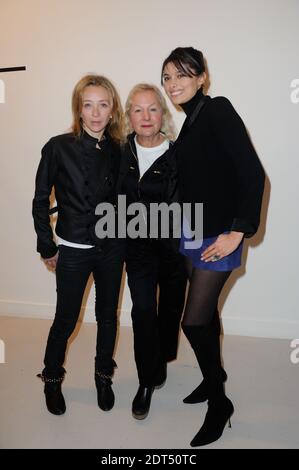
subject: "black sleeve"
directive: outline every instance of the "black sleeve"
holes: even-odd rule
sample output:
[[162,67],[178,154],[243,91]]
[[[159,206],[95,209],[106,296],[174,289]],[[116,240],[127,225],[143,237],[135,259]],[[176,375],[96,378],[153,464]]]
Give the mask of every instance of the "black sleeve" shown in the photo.
[[52,189],[57,171],[57,165],[52,142],[51,140],[42,148],[42,155],[36,175],[35,188],[35,193],[32,206],[32,212],[35,230],[37,234],[37,250],[41,255],[42,258],[51,258],[57,253],[57,247],[53,239],[53,232],[50,223],[49,211],[50,205],[49,199]]
[[163,200],[169,204],[180,201],[179,193],[178,188],[178,168],[176,148],[174,143],[174,146],[170,146],[167,154],[168,170],[166,186],[165,195]]
[[119,169],[116,187],[116,191],[117,195],[123,193],[123,182],[124,178],[126,175],[128,167],[128,159],[126,155],[127,150],[125,145],[123,143],[120,147],[120,158]]
[[213,98],[213,114],[211,120],[211,124],[214,131],[215,137],[226,154],[231,160],[235,169],[236,179],[235,188],[237,199],[237,211],[235,215],[231,230],[243,232],[245,237],[250,237],[257,231],[260,220],[260,213],[264,187],[265,173],[249,137],[244,124],[242,120],[233,107],[229,100],[223,97]]

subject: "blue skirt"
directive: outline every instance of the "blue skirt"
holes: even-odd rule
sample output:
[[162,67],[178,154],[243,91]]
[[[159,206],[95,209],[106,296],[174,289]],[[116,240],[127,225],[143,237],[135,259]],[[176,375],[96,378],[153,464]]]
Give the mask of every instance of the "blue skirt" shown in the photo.
[[[224,257],[217,261],[213,261],[206,262],[201,260],[201,256],[204,250],[213,243],[215,242],[218,237],[217,236],[208,238],[204,238],[200,247],[188,247],[188,242],[190,243],[191,239],[186,237],[185,233],[182,233],[179,250],[181,254],[182,254],[190,259],[194,268],[197,268],[205,270],[218,271],[231,271],[241,266],[241,261],[243,244],[243,240],[240,244],[236,250],[229,255]],[[200,241],[196,244],[200,246]]]

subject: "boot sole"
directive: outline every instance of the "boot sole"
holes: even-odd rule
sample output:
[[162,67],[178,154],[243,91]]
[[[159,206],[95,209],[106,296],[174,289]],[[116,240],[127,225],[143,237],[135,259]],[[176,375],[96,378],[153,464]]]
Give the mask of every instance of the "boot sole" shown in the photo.
[[194,404],[203,403],[207,401],[208,399],[208,397],[206,398],[194,401],[185,401],[185,399],[183,399],[183,403],[186,404]]
[[55,412],[49,409],[48,410],[49,412],[54,415],[59,416],[63,415],[65,413],[65,409],[64,411],[60,410]]
[[138,415],[132,412],[132,416],[136,419],[138,420],[142,420],[146,418],[148,416],[149,412],[148,410],[148,412],[144,413],[146,414]]

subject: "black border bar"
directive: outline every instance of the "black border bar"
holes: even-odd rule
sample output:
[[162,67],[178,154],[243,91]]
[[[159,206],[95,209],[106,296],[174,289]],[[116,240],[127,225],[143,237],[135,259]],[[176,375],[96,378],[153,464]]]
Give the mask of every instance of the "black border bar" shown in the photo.
[[21,66],[17,67],[13,67],[5,68],[0,68],[0,73],[3,72],[8,72],[21,71],[26,70],[26,66]]

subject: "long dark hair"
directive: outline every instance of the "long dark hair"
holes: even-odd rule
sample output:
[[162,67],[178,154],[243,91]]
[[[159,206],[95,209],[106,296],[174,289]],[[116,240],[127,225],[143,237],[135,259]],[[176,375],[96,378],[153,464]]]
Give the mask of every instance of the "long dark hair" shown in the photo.
[[162,66],[161,79],[161,83],[163,86],[163,75],[165,67],[169,63],[173,63],[178,70],[188,76],[198,76],[205,72],[206,70],[204,58],[202,52],[192,47],[176,47],[164,61]]

